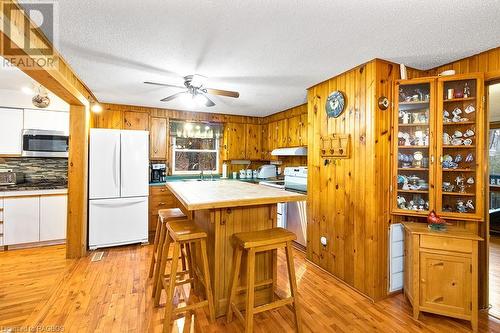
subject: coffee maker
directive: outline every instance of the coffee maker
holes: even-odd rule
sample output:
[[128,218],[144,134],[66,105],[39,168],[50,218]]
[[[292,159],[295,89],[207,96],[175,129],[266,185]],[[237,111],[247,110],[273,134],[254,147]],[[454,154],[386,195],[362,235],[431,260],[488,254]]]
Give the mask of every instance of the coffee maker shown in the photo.
[[166,164],[164,163],[152,163],[150,166],[150,179],[151,183],[161,183],[166,181],[166,175],[167,173],[166,168]]

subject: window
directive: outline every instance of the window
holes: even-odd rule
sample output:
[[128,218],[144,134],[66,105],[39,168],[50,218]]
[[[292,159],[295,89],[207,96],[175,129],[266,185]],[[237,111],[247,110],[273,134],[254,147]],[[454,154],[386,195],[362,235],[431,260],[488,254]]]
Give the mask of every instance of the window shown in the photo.
[[218,124],[194,123],[172,122],[170,129],[172,144],[172,174],[198,174],[204,171],[218,172],[219,168],[219,147],[220,133],[222,133],[221,126]]

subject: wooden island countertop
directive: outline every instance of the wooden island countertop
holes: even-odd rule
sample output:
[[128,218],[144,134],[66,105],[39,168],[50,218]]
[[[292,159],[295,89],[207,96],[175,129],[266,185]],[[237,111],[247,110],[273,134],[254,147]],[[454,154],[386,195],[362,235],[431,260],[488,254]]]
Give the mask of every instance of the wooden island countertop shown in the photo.
[[221,180],[219,181],[198,181],[174,182],[166,183],[167,187],[187,210],[194,210],[224,208],[228,208],[246,206],[274,204],[283,202],[306,201],[306,195],[267,186],[231,180]]
[[[207,233],[207,251],[216,315],[221,317],[226,313],[230,282],[230,276],[233,265],[233,234],[240,232],[266,230],[277,226],[277,204],[285,202],[305,201],[308,196],[297,193],[267,186],[232,180],[220,180],[216,181],[183,181],[166,183],[166,187],[170,190],[178,202],[178,207],[182,209],[195,224]],[[256,305],[261,305],[269,302],[273,299],[277,281],[277,261],[276,250],[271,253],[267,252],[256,253],[255,262],[256,281],[261,285],[256,289],[255,296]],[[240,307],[244,304],[244,294],[238,294],[236,300]],[[245,285],[246,273],[241,273],[239,285]],[[196,265],[200,265],[200,256],[196,254],[196,248],[193,249]],[[246,255],[241,259],[246,262]]]

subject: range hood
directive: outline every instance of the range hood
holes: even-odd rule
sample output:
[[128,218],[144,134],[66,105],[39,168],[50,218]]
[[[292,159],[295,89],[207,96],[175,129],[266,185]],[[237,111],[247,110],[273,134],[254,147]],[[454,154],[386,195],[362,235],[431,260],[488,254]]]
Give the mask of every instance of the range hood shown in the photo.
[[274,149],[271,153],[271,155],[276,156],[307,156],[307,147],[295,147],[291,148],[284,148]]

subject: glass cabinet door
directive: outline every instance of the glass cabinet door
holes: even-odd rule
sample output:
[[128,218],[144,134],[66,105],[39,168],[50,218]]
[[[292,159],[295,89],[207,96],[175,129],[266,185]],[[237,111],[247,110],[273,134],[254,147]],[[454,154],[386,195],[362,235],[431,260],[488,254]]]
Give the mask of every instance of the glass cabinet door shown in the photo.
[[437,195],[436,202],[438,213],[444,217],[464,219],[481,217],[483,201],[482,194],[484,186],[481,173],[484,165],[484,138],[485,133],[482,103],[483,99],[483,78],[478,75],[464,75],[462,76],[442,77],[438,79],[438,85],[437,132],[440,137],[437,140],[437,153],[439,157],[437,172],[436,191]]
[[432,166],[434,158],[432,154],[434,145],[433,134],[434,124],[433,113],[435,102],[435,79],[415,79],[396,82],[397,88],[395,92],[398,103],[394,118],[394,154],[393,173],[394,177],[392,187],[393,213],[407,215],[427,215],[433,207],[434,198],[433,191],[433,170]]

